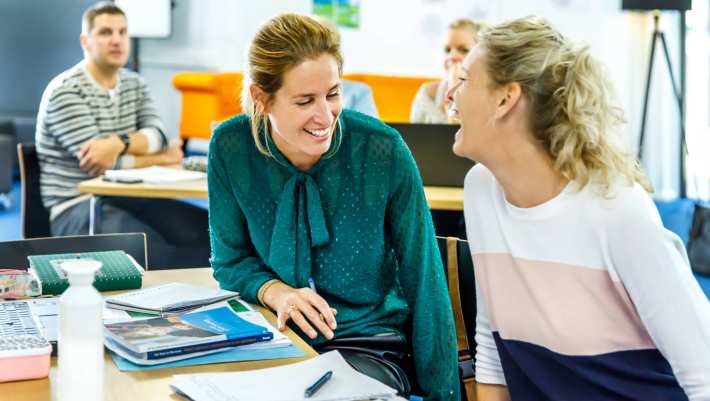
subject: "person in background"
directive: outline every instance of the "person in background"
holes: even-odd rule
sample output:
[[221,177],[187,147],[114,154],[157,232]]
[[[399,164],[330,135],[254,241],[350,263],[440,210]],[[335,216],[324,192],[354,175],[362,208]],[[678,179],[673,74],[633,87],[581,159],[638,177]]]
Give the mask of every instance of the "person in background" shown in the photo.
[[[169,143],[163,123],[155,109],[146,84],[137,74],[121,68],[129,61],[129,42],[127,20],[123,11],[112,2],[99,2],[88,8],[83,15],[80,41],[85,59],[53,79],[44,91],[38,113],[35,140],[40,166],[40,186],[43,203],[50,213],[52,235],[59,236],[89,234],[90,195],[78,192],[78,183],[100,175],[109,169],[136,168],[157,165],[179,164],[183,157],[180,142]],[[142,232],[147,233],[150,264],[152,268],[204,266],[208,263],[209,249],[206,211],[178,201],[149,199],[103,198],[100,223],[96,230],[101,233]]]
[[276,313],[280,331],[288,324],[320,352],[337,349],[356,369],[387,384],[406,395],[420,387],[429,400],[459,400],[458,370],[455,328],[442,265],[420,177],[413,157],[397,132],[377,119],[343,108],[341,79],[343,63],[337,31],[309,17],[286,13],[270,20],[258,30],[250,45],[244,85],[244,113],[226,121],[215,130],[210,143],[208,169],[209,205],[213,275],[222,288],[238,291],[247,302],[258,302]]
[[450,122],[448,111],[449,104],[445,94],[451,84],[452,78],[456,75],[465,56],[474,45],[478,34],[482,29],[484,25],[462,17],[452,22],[448,27],[444,49],[444,64],[445,78],[439,81],[424,83],[416,94],[411,107],[410,118],[410,123],[434,123],[445,124]]
[[343,105],[344,108],[357,111],[375,118],[379,118],[372,91],[369,85],[361,82],[350,80],[341,80],[342,87]]
[[534,16],[506,22],[486,30],[465,60],[457,83],[446,95],[462,125],[452,149],[456,154],[479,162],[465,177],[464,212],[477,283],[476,352],[475,373],[480,400],[710,400],[710,305],[691,273],[682,240],[664,228],[648,192],[650,188],[634,156],[616,144],[624,115],[614,100],[607,74],[586,48],[575,45],[543,19]]

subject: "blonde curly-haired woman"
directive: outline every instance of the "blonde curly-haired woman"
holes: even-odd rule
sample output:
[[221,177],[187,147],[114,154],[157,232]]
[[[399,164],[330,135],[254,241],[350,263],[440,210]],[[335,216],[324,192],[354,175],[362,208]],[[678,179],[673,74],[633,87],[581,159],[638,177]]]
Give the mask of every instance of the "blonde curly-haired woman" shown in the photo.
[[613,134],[623,120],[621,110],[614,105],[609,84],[602,69],[585,47],[578,47],[540,18],[529,17],[500,24],[482,33],[478,44],[465,59],[459,82],[447,94],[462,125],[454,145],[454,153],[480,162],[465,177],[464,213],[477,279],[476,375],[480,400],[710,400],[710,306],[691,274],[681,239],[663,228],[636,160],[615,144]]

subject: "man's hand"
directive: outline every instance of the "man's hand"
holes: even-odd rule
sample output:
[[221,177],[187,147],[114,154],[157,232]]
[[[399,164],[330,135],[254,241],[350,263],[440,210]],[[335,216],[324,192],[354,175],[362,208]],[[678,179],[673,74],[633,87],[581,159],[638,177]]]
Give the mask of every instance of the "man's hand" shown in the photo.
[[80,162],[80,168],[92,176],[98,176],[102,174],[108,169],[112,168],[116,163],[117,159],[124,147],[123,143],[115,134],[110,136],[92,140],[82,145],[79,151],[78,155]]
[[182,162],[183,158],[182,144],[182,140],[177,140],[171,141],[168,147],[162,155],[164,160],[159,164],[167,165],[178,164]]

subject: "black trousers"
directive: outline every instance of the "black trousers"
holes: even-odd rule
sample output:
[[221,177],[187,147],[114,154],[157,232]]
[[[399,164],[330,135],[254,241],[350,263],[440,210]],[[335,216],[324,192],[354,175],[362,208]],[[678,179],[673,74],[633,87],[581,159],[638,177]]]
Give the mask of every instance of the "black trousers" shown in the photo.
[[[112,233],[145,232],[147,237],[149,269],[183,268],[190,267],[209,267],[210,248],[207,210],[179,201],[167,199],[154,199],[111,197],[103,197],[101,203],[99,223],[95,231],[99,233]],[[83,235],[89,234],[89,222],[90,202],[86,200],[64,211],[51,222],[52,236]]]

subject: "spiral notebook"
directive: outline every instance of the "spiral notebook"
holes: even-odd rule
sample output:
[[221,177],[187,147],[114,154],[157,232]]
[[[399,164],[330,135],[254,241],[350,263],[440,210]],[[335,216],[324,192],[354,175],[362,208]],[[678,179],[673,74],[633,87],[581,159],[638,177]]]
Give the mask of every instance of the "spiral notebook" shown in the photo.
[[168,313],[179,313],[210,304],[238,297],[239,293],[216,288],[204,287],[174,282],[112,296],[106,298],[106,306],[111,308],[158,315]]

